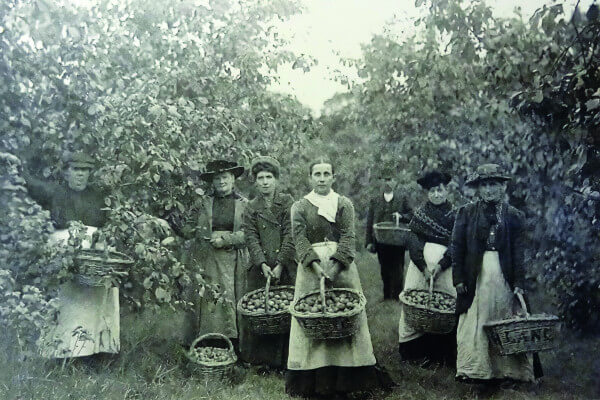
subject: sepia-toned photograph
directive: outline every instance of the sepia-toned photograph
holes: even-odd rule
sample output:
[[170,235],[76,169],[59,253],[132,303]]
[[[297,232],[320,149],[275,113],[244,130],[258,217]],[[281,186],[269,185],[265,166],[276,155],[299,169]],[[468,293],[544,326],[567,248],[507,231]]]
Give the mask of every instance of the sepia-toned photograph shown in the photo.
[[600,399],[600,2],[590,0],[0,0],[0,400],[335,400]]

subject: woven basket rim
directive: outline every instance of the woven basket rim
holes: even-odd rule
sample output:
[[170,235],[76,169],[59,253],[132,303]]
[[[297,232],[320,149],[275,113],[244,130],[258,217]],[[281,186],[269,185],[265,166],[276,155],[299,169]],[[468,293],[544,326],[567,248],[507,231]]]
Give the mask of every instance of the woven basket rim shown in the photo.
[[[261,288],[248,292],[241,297],[237,304],[237,309],[242,315],[247,316],[276,316],[286,314],[290,311],[286,309],[274,312],[269,312],[269,313],[257,311],[251,311],[243,309],[242,306],[243,300],[247,299],[253,294],[264,292],[266,288]],[[279,291],[290,290],[293,292],[295,286],[289,285],[281,285],[277,286],[272,286],[269,291],[271,294],[274,291]]]
[[[213,333],[209,333],[202,335],[195,339],[187,352],[185,352],[186,356],[189,360],[195,364],[208,367],[227,366],[233,364],[237,361],[237,356],[235,353],[231,340],[226,336],[219,333],[215,332]],[[225,348],[231,357],[228,361],[204,361],[198,360],[191,358],[191,349],[196,347],[196,345],[206,338],[221,339],[227,344],[228,348]],[[211,346],[198,346],[201,347],[213,347]]]
[[116,251],[111,250],[107,251],[95,249],[80,249],[74,258],[81,261],[85,260],[94,261],[100,261],[105,263],[124,264],[130,264],[134,263],[134,260],[126,254]]
[[311,291],[303,295],[290,303],[289,310],[291,315],[297,318],[307,318],[311,319],[318,318],[322,318],[331,319],[343,317],[352,317],[357,315],[363,311],[367,303],[366,298],[363,293],[355,289],[345,288],[330,288],[325,291],[345,291],[355,293],[359,298],[359,305],[355,309],[346,312],[330,313],[325,313],[299,312],[294,309],[297,303],[305,298],[315,294],[320,295],[320,290]]
[[[424,289],[408,289],[401,292],[399,296],[399,299],[404,305],[428,311],[430,311],[442,314],[455,314],[455,311],[441,310],[434,308],[429,308],[421,304],[412,303],[407,300],[406,297],[407,294],[414,291],[423,291],[428,292]],[[447,296],[447,297],[451,297],[456,300],[451,294],[442,291],[432,290],[436,293],[440,293]]]
[[557,316],[549,314],[533,314],[526,317],[517,317],[506,319],[488,322],[483,325],[485,327],[497,327],[507,325],[515,325],[524,322],[560,322],[561,319]]

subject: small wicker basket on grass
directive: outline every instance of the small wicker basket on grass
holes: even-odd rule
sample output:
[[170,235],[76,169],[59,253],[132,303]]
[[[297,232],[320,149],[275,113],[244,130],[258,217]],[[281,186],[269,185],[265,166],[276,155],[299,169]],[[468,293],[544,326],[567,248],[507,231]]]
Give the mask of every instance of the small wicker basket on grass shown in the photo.
[[517,316],[512,318],[487,323],[483,326],[493,349],[501,355],[509,355],[550,350],[556,347],[556,342],[560,329],[560,321],[558,317],[553,315],[541,314],[530,315],[527,311],[526,305],[522,295],[517,293],[522,309],[525,313],[524,317]]
[[376,241],[381,244],[395,246],[405,247],[410,233],[411,232],[407,225],[401,223],[387,222],[381,222],[373,225],[373,228]]
[[[242,318],[246,320],[252,332],[259,335],[283,334],[290,331],[291,317],[289,309],[289,303],[293,300],[294,287],[289,285],[275,286],[271,287],[270,284],[271,277],[269,275],[265,288],[258,289],[247,293],[238,301],[237,308],[238,312]],[[275,306],[271,301],[278,301],[285,306],[284,309],[272,310]],[[264,306],[255,308],[254,304],[258,301],[264,298]]]
[[[404,291],[400,294],[399,298],[403,305],[406,321],[408,325],[418,332],[440,334],[450,333],[454,329],[456,322],[455,310],[456,304],[456,300],[451,294],[433,290],[433,278],[431,278],[429,290],[415,289],[409,289]],[[442,309],[434,304],[434,297],[449,305]],[[415,301],[415,297],[421,300],[419,302]]]
[[[234,367],[237,359],[231,340],[224,335],[219,333],[208,333],[195,339],[186,355],[190,362],[189,366],[192,372],[199,377],[207,381],[214,380],[228,381],[232,380]],[[203,346],[202,342],[208,339],[218,339],[226,342],[227,348],[218,348]],[[206,352],[211,350],[211,353]]]
[[[342,288],[332,288],[325,291],[324,278],[321,278],[320,290],[307,293],[296,300],[290,305],[290,313],[295,317],[302,328],[306,336],[313,339],[338,339],[348,337],[354,335],[357,331],[359,327],[359,314],[364,311],[366,303],[366,299],[362,293],[354,289]],[[348,298],[352,298],[353,306],[349,311],[326,312],[326,293],[333,293],[341,297],[343,295]],[[302,311],[298,309],[300,303],[312,296],[319,296],[322,304],[322,311]]]
[[75,257],[75,262],[78,268],[78,272],[75,277],[78,283],[85,286],[95,287],[104,286],[119,278],[128,274],[126,268],[134,262],[131,258],[124,254],[116,251],[93,249],[80,249]]

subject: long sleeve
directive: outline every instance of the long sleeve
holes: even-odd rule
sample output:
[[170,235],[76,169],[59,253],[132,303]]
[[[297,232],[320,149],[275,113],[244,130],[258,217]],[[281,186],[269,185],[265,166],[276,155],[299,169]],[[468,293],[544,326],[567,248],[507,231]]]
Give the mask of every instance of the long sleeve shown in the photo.
[[24,168],[23,173],[23,177],[26,183],[26,187],[30,196],[45,209],[49,209],[51,206],[53,196],[56,190],[56,184],[38,179],[31,175]]
[[284,207],[283,218],[281,218],[282,229],[281,232],[281,243],[277,260],[278,263],[282,265],[293,265],[295,256],[294,243],[292,239],[291,217],[290,213],[293,202],[291,195],[282,207]]
[[409,232],[407,239],[407,247],[409,251],[410,258],[418,269],[423,273],[427,267],[424,257],[423,253],[425,242],[418,237],[414,232]]
[[354,207],[349,199],[343,198],[345,200],[341,204],[341,211],[338,216],[340,220],[335,220],[340,233],[340,237],[338,243],[337,250],[331,257],[331,259],[338,260],[346,269],[350,266],[354,259],[355,255],[355,237],[354,214]]
[[375,204],[374,200],[371,200],[367,214],[366,236],[366,238],[365,242],[367,245],[375,242],[373,235],[374,213]]
[[258,223],[256,213],[248,209],[244,216],[243,223],[243,228],[247,247],[249,252],[251,265],[253,267],[258,267],[264,263],[266,263],[266,259],[260,243],[260,238],[257,226]]
[[451,252],[452,264],[453,282],[456,287],[459,284],[466,284],[465,262],[466,246],[466,225],[467,221],[466,208],[462,207],[458,212],[453,228],[450,246]]
[[301,201],[293,203],[291,210],[291,222],[293,239],[298,259],[302,266],[307,267],[314,261],[320,261],[319,257],[313,249],[311,244],[307,237],[307,226],[306,219]]

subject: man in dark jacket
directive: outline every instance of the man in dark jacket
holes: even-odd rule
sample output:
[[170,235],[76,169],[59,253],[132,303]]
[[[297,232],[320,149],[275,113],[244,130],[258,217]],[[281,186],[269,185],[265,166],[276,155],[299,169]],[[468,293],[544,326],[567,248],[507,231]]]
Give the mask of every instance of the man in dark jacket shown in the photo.
[[397,183],[393,169],[386,169],[380,174],[381,184],[381,191],[371,200],[368,212],[366,232],[366,244],[367,250],[373,253],[377,252],[378,258],[380,264],[383,283],[384,299],[397,299],[403,288],[404,255],[405,251],[405,247],[385,245],[376,241],[373,230],[373,225],[377,223],[386,221],[391,222],[397,218],[403,222],[408,222],[411,214],[407,199],[396,190]]

